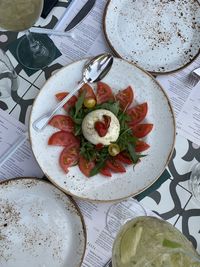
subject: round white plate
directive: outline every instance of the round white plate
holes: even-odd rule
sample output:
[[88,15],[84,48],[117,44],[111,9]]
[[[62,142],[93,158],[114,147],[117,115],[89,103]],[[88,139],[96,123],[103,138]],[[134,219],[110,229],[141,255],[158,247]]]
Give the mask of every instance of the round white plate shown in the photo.
[[58,162],[60,153],[63,148],[54,146],[48,146],[48,142],[49,137],[58,130],[48,125],[42,132],[37,132],[32,128],[32,122],[57,104],[54,94],[74,88],[80,80],[82,76],[82,70],[86,61],[84,60],[74,63],[63,68],[50,78],[46,83],[35,100],[30,118],[30,139],[35,157],[47,177],[56,185],[67,193],[84,199],[104,201],[121,199],[129,196],[138,194],[153,183],[160,176],[169,160],[174,145],[175,131],[175,125],[173,113],[167,97],[162,89],[153,77],[147,73],[133,65],[121,59],[115,58],[112,67],[110,71],[103,80],[105,83],[109,84],[115,92],[130,85],[134,88],[135,99],[139,103],[148,102],[149,110],[146,119],[147,122],[155,124],[153,130],[146,138],[151,147],[147,152],[148,156],[142,159],[142,162],[136,166],[134,170],[132,166],[127,166],[126,173],[121,174],[119,173],[113,174],[111,180],[100,174],[90,178],[85,177],[79,170],[77,166],[71,167],[69,173],[65,174],[60,167]]
[[200,42],[200,5],[197,0],[167,0],[163,1],[159,0],[110,0],[105,11],[104,22],[104,31],[108,42],[113,50],[121,57],[129,61],[134,63],[148,71],[155,73],[167,73],[181,68],[189,63],[199,54]]
[[43,181],[35,178],[21,178],[7,181],[0,184],[0,267],[22,267],[26,266],[33,267],[76,267],[80,266],[85,252],[86,238],[85,228],[83,224],[83,220],[73,201],[61,191],[48,182]]

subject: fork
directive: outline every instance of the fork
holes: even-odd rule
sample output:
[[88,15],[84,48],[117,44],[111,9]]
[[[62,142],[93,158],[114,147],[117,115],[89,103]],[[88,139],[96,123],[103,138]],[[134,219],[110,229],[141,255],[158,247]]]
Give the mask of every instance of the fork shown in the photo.
[[188,82],[192,87],[196,86],[196,85],[200,80],[200,67],[197,68],[193,70],[189,73]]

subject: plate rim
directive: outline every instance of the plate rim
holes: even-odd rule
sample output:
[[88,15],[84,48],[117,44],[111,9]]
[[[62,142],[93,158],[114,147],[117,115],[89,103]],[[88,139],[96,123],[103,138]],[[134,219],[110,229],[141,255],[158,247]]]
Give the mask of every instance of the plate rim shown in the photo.
[[154,184],[160,177],[166,168],[173,154],[174,149],[175,145],[176,135],[176,124],[175,115],[170,100],[163,87],[156,79],[151,73],[145,70],[141,67],[137,65],[122,58],[113,57],[121,61],[123,61],[130,65],[139,69],[151,78],[159,87],[163,94],[167,100],[167,102],[171,115],[173,123],[173,142],[171,148],[164,166],[162,170],[154,180],[149,184],[145,187],[135,193],[131,193],[130,195],[123,197],[119,198],[102,200],[91,198],[78,196],[72,193],[66,189],[57,184],[43,169],[40,165],[40,164],[32,148],[32,144],[31,129],[32,128],[31,123],[32,111],[35,105],[36,101],[36,100],[39,96],[41,92],[49,81],[59,72],[71,65],[87,60],[91,59],[93,57],[88,57],[81,59],[64,66],[61,68],[48,79],[46,80],[35,99],[33,104],[32,107],[30,115],[28,128],[29,138],[31,146],[31,149],[36,160],[43,172],[50,182],[66,194],[76,198],[80,200],[91,201],[98,203],[108,203],[113,202],[122,201],[130,197],[134,197],[138,195],[146,190]]
[[50,181],[43,178],[34,177],[30,176],[25,177],[17,176],[18,177],[14,177],[7,179],[1,180],[0,183],[0,187],[4,184],[9,183],[13,181],[30,180],[35,181],[39,181],[48,184],[53,187],[54,187],[62,192],[60,193],[64,193],[68,199],[77,211],[77,214],[80,219],[83,231],[84,245],[83,253],[80,260],[78,267],[81,267],[82,264],[86,253],[87,237],[87,230],[84,218],[82,213],[78,205],[72,197],[72,196],[67,194],[62,190],[61,190]]
[[[106,28],[106,19],[108,11],[108,8],[112,1],[115,1],[113,0],[108,0],[108,2],[106,3],[103,15],[103,20],[102,18],[103,26],[103,32],[106,40],[110,48],[115,55],[122,59],[128,61],[122,57],[116,50],[113,46],[113,45],[109,39],[108,36]],[[196,55],[188,62],[180,67],[170,71],[164,71],[166,72],[159,71],[161,72],[157,71],[145,70],[153,75],[165,75],[172,74],[183,69],[191,64],[200,54],[200,46],[199,49]],[[138,67],[143,69],[144,71],[143,67],[134,62],[130,62],[129,60],[130,63],[135,65]],[[200,7],[200,2],[197,0],[193,0],[199,5],[199,9]]]

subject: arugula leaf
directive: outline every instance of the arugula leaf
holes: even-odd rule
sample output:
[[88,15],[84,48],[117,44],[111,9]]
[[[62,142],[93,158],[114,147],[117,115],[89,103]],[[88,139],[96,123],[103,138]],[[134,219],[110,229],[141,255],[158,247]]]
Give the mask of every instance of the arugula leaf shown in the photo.
[[90,177],[96,175],[98,172],[99,174],[99,172],[105,165],[105,161],[100,161],[100,162],[96,164],[96,166],[92,169],[90,173]]
[[140,158],[144,157],[147,155],[136,154],[135,147],[134,148],[133,144],[129,143],[127,149],[128,147],[128,151],[132,160],[134,161],[132,162],[136,164]]
[[132,132],[130,128],[126,128],[128,129],[123,130],[123,133],[122,131],[117,141],[117,143],[119,146],[121,151],[125,150],[126,149],[127,149],[128,144],[131,143],[132,143],[134,146],[137,140],[137,138],[132,135]]
[[119,116],[118,115],[120,109],[119,104],[119,102],[118,102],[109,101],[98,105],[96,105],[95,109],[105,109],[111,111],[115,116]]
[[96,151],[94,145],[87,141],[83,138],[82,137],[81,142],[80,155],[82,155],[86,160],[90,161],[95,159],[96,157]]
[[75,124],[74,135],[77,136],[82,134],[82,126],[79,124]]
[[129,143],[128,144],[128,148],[127,146],[128,150],[128,151],[130,155],[132,160],[133,160],[133,163],[137,163],[139,158],[135,151],[135,149],[133,145]]
[[75,112],[74,116],[76,117],[78,114],[78,113],[82,107],[86,93],[86,91],[83,91],[80,96],[79,95],[77,102],[76,100],[75,108]]

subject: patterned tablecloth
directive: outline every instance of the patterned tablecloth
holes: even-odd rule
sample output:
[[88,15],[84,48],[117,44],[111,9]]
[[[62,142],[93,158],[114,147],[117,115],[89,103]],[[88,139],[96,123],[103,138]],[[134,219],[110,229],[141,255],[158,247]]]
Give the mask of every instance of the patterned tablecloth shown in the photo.
[[[157,188],[153,191],[151,190],[146,192],[146,196],[142,195],[139,199],[142,203],[160,215],[164,219],[170,222],[183,232],[186,237],[192,242],[195,247],[200,253],[200,205],[196,204],[188,187],[188,180],[190,176],[190,170],[195,161],[200,161],[200,147],[194,144],[190,141],[178,135],[177,135],[175,147],[171,160],[164,174],[165,178],[157,182]],[[12,62],[19,77],[20,83],[19,89],[15,92],[12,92],[11,97],[4,100],[5,101],[0,100],[0,108],[7,111],[10,114],[25,124],[28,124],[31,107],[36,96],[46,80],[51,76],[54,71],[62,67],[56,60],[48,67],[43,70],[38,71],[29,77],[26,74],[20,65],[8,50],[8,45],[21,36],[21,33],[9,32],[0,32],[0,48],[6,51]],[[41,19],[36,23],[42,27],[53,28],[56,23],[67,7],[67,1],[60,1],[46,19]]]

